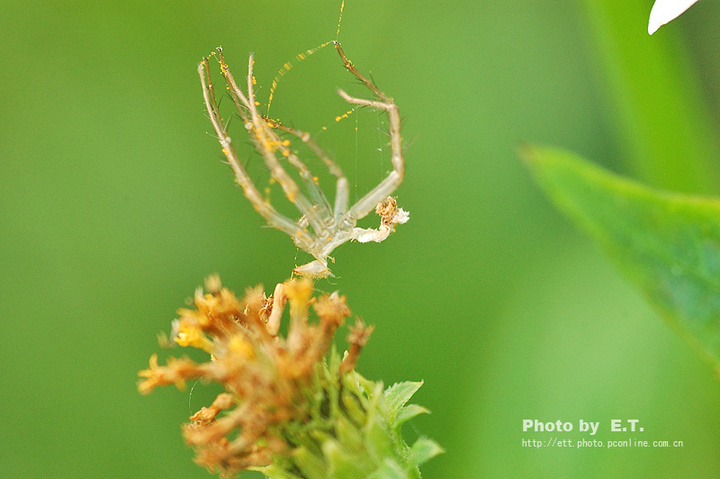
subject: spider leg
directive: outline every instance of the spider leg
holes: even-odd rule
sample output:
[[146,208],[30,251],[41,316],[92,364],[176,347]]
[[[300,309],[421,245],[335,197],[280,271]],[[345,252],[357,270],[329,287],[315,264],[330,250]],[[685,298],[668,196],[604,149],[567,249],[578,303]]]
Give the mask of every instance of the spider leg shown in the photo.
[[[307,251],[312,251],[316,240],[308,233],[291,220],[278,212],[264,200],[242,165],[228,135],[224,128],[215,97],[214,88],[209,71],[209,63],[207,57],[199,64],[198,71],[200,76],[205,103],[210,119],[223,151],[235,174],[237,181],[243,189],[245,195],[254,207],[268,222],[272,226],[288,234],[298,246]],[[240,110],[240,115],[247,114]],[[242,100],[242,95],[237,98]]]
[[[231,91],[235,92],[247,109],[249,113],[246,126],[257,151],[260,153],[269,169],[272,177],[280,184],[288,200],[296,206],[302,215],[306,217],[316,234],[321,236],[328,234],[323,219],[314,206],[305,196],[290,175],[283,169],[276,155],[281,150],[282,142],[266,119],[258,112],[253,87],[254,83],[253,70],[253,54],[249,58],[247,81],[247,95],[244,102],[242,93],[219,52],[219,56],[223,66],[221,70]],[[314,247],[304,249],[312,254]],[[304,235],[312,237],[310,233],[305,230]],[[316,238],[312,238],[314,243]]]
[[[288,159],[289,163],[297,169],[306,187],[310,197],[314,204],[320,216],[323,218],[326,228],[330,228],[334,223],[330,205],[315,176],[307,166],[294,152],[290,150],[288,139],[280,142],[278,148],[283,156]],[[296,136],[297,130],[292,129],[272,120],[266,120],[270,127],[278,130],[287,132]]]
[[392,99],[389,97],[372,82],[359,72],[351,61],[347,57],[338,41],[333,41],[334,45],[343,62],[345,67],[369,89],[378,97],[385,102],[392,103]]
[[321,147],[312,138],[310,134],[281,124],[277,124],[277,128],[290,134],[296,137],[305,143],[310,149],[327,167],[330,173],[337,178],[335,204],[333,209],[335,220],[338,221],[347,212],[349,192],[348,182],[340,167],[338,167]]
[[377,96],[381,101],[370,100],[352,97],[342,90],[338,90],[339,95],[349,103],[363,106],[367,106],[383,110],[387,112],[389,124],[389,132],[393,170],[381,183],[363,197],[354,205],[349,210],[346,215],[351,221],[362,218],[372,211],[403,182],[404,174],[404,162],[402,154],[401,135],[401,122],[398,109],[392,99],[386,95],[375,85],[358,71],[346,56],[339,43],[335,41],[335,46],[346,68]]
[[372,229],[354,228],[352,232],[352,239],[362,243],[371,242],[382,242],[394,231],[397,224],[405,224],[409,219],[409,213],[398,207],[396,201],[393,197],[388,196],[381,202],[377,206],[375,211],[381,218],[381,225],[376,229]]
[[349,200],[349,185],[347,179],[343,177],[337,181],[336,192],[335,206],[334,210],[335,214],[335,218],[338,223],[343,218],[344,218],[347,211]]

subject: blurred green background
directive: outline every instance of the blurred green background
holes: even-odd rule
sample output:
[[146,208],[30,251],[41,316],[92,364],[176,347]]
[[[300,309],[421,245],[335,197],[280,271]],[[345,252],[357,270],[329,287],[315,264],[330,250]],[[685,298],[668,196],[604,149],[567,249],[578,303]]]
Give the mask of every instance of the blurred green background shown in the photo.
[[[615,170],[657,186],[684,167],[668,165],[669,176],[649,174],[636,159],[644,154],[634,140],[657,144],[650,134],[633,130],[632,102],[622,88],[634,74],[650,105],[672,104],[672,88],[653,86],[652,70],[641,53],[629,64],[649,78],[630,72],[625,79],[618,58],[637,48],[661,48],[667,55],[656,58],[699,101],[688,114],[703,126],[704,152],[717,148],[717,120],[720,119],[720,3],[706,0],[650,38],[646,31],[650,0],[625,10],[624,1],[602,2],[626,17],[627,28],[614,31],[602,22],[601,2],[564,0],[462,2],[348,0],[340,35],[346,53],[396,101],[405,120],[407,180],[396,193],[412,220],[382,245],[348,244],[336,251],[335,278],[318,287],[346,294],[353,311],[377,328],[360,362],[363,375],[390,383],[401,380],[426,380],[415,400],[433,411],[405,429],[410,438],[426,434],[441,443],[448,452],[424,466],[425,478],[481,478],[482,477],[717,477],[720,474],[720,385],[710,368],[663,324],[611,267],[600,252],[557,213],[532,183],[515,150],[522,141],[564,146]],[[195,67],[202,57],[221,44],[237,76],[243,76],[248,52],[256,52],[256,78],[268,86],[280,66],[301,51],[335,38],[339,1],[0,2],[0,477],[209,477],[181,441],[180,425],[217,391],[199,384],[190,392],[166,388],[144,398],[135,391],[137,372],[158,349],[156,337],[205,277],[216,270],[237,293],[260,282],[269,289],[308,259],[280,232],[266,228],[235,185],[209,129]],[[326,48],[294,68],[280,83],[271,114],[313,133],[347,109],[334,93],[337,86],[364,95],[344,70],[332,48]],[[356,195],[376,184],[390,168],[380,117],[367,109],[330,128],[317,137],[345,168]],[[609,432],[609,419],[640,419],[644,431],[637,439],[683,441],[683,449],[534,449],[521,447],[521,439],[580,438],[578,431],[564,435],[522,433],[522,419],[600,421],[602,441],[627,437]],[[711,180],[705,186],[691,180],[678,187],[690,191],[720,191]],[[247,148],[249,170],[262,179],[262,166]],[[720,157],[707,156],[706,172],[720,172]],[[658,128],[678,129],[666,120]]]

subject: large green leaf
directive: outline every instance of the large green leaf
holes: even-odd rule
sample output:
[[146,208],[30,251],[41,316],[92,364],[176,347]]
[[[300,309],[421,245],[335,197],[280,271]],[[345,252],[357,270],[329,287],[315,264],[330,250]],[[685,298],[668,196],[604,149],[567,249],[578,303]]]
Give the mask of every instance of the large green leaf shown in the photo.
[[558,207],[602,245],[629,280],[640,288],[663,318],[682,335],[687,337],[720,371],[720,200],[659,191],[620,177],[592,164],[573,154],[559,150],[537,147],[524,147],[521,152],[537,181]]

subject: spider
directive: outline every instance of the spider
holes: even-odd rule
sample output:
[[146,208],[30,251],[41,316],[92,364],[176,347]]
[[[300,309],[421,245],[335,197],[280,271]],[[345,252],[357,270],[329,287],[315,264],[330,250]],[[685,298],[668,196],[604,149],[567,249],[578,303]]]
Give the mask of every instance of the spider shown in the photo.
[[[205,102],[209,116],[224,153],[245,195],[258,213],[262,215],[271,226],[288,234],[297,246],[313,256],[315,260],[294,269],[294,273],[314,277],[326,277],[331,274],[328,263],[329,256],[335,248],[350,240],[361,242],[380,242],[387,238],[397,224],[406,223],[410,214],[397,206],[395,199],[390,196],[402,182],[404,175],[404,163],[402,153],[399,111],[393,100],[360,73],[346,56],[339,43],[335,40],[334,45],[346,69],[377,96],[377,101],[353,97],[338,89],[338,93],[347,103],[384,110],[388,114],[392,170],[376,187],[350,206],[348,181],[342,171],[307,133],[281,124],[262,115],[258,111],[254,92],[253,55],[249,57],[246,91],[241,90],[230,71],[219,46],[212,55],[216,55],[230,95],[254,146],[265,162],[273,179],[279,183],[287,199],[294,204],[302,215],[297,222],[280,213],[263,198],[240,161],[221,117],[215,96],[214,87],[209,71],[209,59],[205,57],[198,67]],[[305,164],[290,147],[290,141],[279,136],[278,132],[283,132],[299,139],[324,163],[336,180],[335,202],[332,207],[321,189],[317,179]],[[381,225],[376,229],[356,228],[357,221],[370,213],[374,209],[381,217]],[[296,169],[307,191],[307,197],[280,163],[285,161]]]

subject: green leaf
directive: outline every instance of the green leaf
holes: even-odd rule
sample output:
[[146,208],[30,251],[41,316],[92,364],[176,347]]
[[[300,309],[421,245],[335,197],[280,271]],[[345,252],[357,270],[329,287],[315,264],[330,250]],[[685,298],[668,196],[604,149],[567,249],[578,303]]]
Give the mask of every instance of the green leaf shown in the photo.
[[428,414],[431,412],[429,410],[421,406],[414,404],[410,404],[400,409],[396,417],[395,424],[396,427],[421,414]]
[[567,152],[539,147],[526,147],[521,151],[537,181],[558,207],[602,245],[629,280],[639,287],[662,317],[682,335],[687,337],[720,370],[720,200],[659,191],[622,178]]
[[438,455],[444,453],[444,449],[434,441],[427,438],[419,438],[413,445],[411,449],[411,461],[415,466],[419,466]]
[[411,382],[407,382],[397,383],[389,387],[384,393],[385,399],[390,411],[392,417],[394,417],[397,413],[417,391],[422,386],[423,382]]

